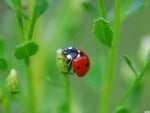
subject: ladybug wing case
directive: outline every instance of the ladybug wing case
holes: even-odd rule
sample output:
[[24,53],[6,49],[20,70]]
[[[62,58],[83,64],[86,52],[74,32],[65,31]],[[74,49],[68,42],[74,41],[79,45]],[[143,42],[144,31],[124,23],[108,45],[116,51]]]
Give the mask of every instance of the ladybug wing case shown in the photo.
[[90,66],[90,62],[88,57],[85,55],[83,55],[83,56],[75,58],[72,63],[72,66],[75,73],[80,77],[84,76],[88,71]]

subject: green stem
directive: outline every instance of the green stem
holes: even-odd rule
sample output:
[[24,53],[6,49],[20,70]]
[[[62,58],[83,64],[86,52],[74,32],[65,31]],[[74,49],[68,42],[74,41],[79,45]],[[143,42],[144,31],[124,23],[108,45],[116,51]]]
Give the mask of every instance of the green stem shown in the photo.
[[26,64],[27,73],[28,87],[28,91],[29,95],[27,96],[29,96],[28,100],[29,98],[28,103],[30,111],[30,113],[36,113],[35,99],[34,94],[33,83],[32,85],[33,81],[32,83],[32,78],[30,70],[30,65],[29,58],[27,58],[25,62]]
[[24,42],[25,41],[24,30],[23,22],[22,17],[22,11],[21,4],[21,0],[14,0],[15,9],[18,22],[18,27],[20,35],[21,42]]
[[71,98],[70,87],[69,76],[68,75],[64,75],[65,88],[66,102],[66,111],[67,113],[71,113]]
[[[35,104],[34,93],[32,81],[32,77],[30,73],[30,65],[29,58],[27,58],[25,62],[26,64],[27,71],[28,83],[29,99],[28,103],[29,101],[30,112],[32,113],[36,113]],[[21,0],[14,0],[16,15],[17,16],[19,29],[21,41],[24,42],[25,42],[24,29],[22,17],[22,11],[21,4]],[[29,32],[29,36],[27,37],[31,37],[32,40],[32,38],[33,30],[35,25],[36,19],[36,13],[35,15],[37,5],[36,5],[34,10],[33,15],[31,22],[30,30]]]
[[121,105],[125,104],[125,103],[128,99],[129,97],[137,86],[140,82],[144,75],[146,71],[146,69],[147,71],[150,65],[150,59],[145,65],[138,77],[137,77],[133,83],[129,88],[128,90],[124,95],[119,103],[119,105]]
[[4,100],[3,105],[4,109],[4,113],[11,113],[10,109],[11,107],[10,108],[11,104],[12,96],[11,94],[8,94],[8,96],[6,100]]
[[116,0],[115,2],[115,6],[114,13],[115,11],[114,18],[114,24],[113,28],[114,32],[113,37],[112,46],[113,47],[109,48],[109,52],[108,61],[106,73],[106,78],[103,85],[104,85],[101,94],[102,92],[101,99],[100,108],[99,113],[108,113],[109,106],[109,102],[111,90],[112,82],[113,82],[114,70],[116,59],[115,60],[116,56],[118,43],[120,30],[121,24],[121,13],[120,15],[121,3],[122,3],[121,0]]
[[103,18],[106,19],[107,17],[106,16],[106,12],[104,2],[104,0],[98,0],[100,9],[100,13]]
[[33,12],[31,21],[29,29],[28,36],[27,35],[28,39],[28,40],[32,40],[33,36],[33,33],[35,25],[37,20],[37,16],[36,12],[39,4],[39,2],[40,1],[36,0],[36,2]]

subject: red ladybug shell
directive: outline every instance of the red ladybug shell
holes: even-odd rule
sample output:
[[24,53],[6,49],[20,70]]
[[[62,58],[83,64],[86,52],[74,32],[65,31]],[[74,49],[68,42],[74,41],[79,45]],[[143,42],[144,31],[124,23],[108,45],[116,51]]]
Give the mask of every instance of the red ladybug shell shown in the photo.
[[73,60],[72,65],[74,72],[80,77],[84,76],[88,71],[90,66],[90,63],[89,59],[86,54],[81,51],[83,54],[82,56],[77,57]]

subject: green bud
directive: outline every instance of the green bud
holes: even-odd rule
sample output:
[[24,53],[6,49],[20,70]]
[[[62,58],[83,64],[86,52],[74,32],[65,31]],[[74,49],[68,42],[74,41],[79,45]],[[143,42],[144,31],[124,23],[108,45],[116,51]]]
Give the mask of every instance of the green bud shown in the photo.
[[56,57],[57,66],[58,70],[63,73],[69,73],[70,69],[70,68],[67,64],[67,58],[63,55],[62,54],[62,49],[58,49],[57,52],[57,59]]
[[11,94],[18,93],[19,92],[18,88],[19,90],[19,82],[17,72],[15,69],[11,69],[11,70],[6,81],[6,85],[7,89]]
[[143,37],[142,38],[140,46],[138,53],[138,57],[141,64],[144,64],[147,59],[147,57],[150,51],[150,36],[148,35]]

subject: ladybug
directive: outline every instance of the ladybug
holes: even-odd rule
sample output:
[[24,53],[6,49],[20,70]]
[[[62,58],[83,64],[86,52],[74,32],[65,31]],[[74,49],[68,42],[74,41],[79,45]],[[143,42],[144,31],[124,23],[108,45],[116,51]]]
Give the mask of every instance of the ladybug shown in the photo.
[[72,47],[67,47],[69,48],[65,48],[62,52],[63,55],[67,58],[67,62],[68,66],[72,67],[73,71],[74,72],[80,77],[84,76],[88,71],[90,67],[90,61],[87,55],[82,50]]
[[73,60],[72,65],[74,72],[80,77],[84,76],[88,71],[90,67],[90,61],[87,55],[82,51],[78,49],[79,53],[79,55]]

